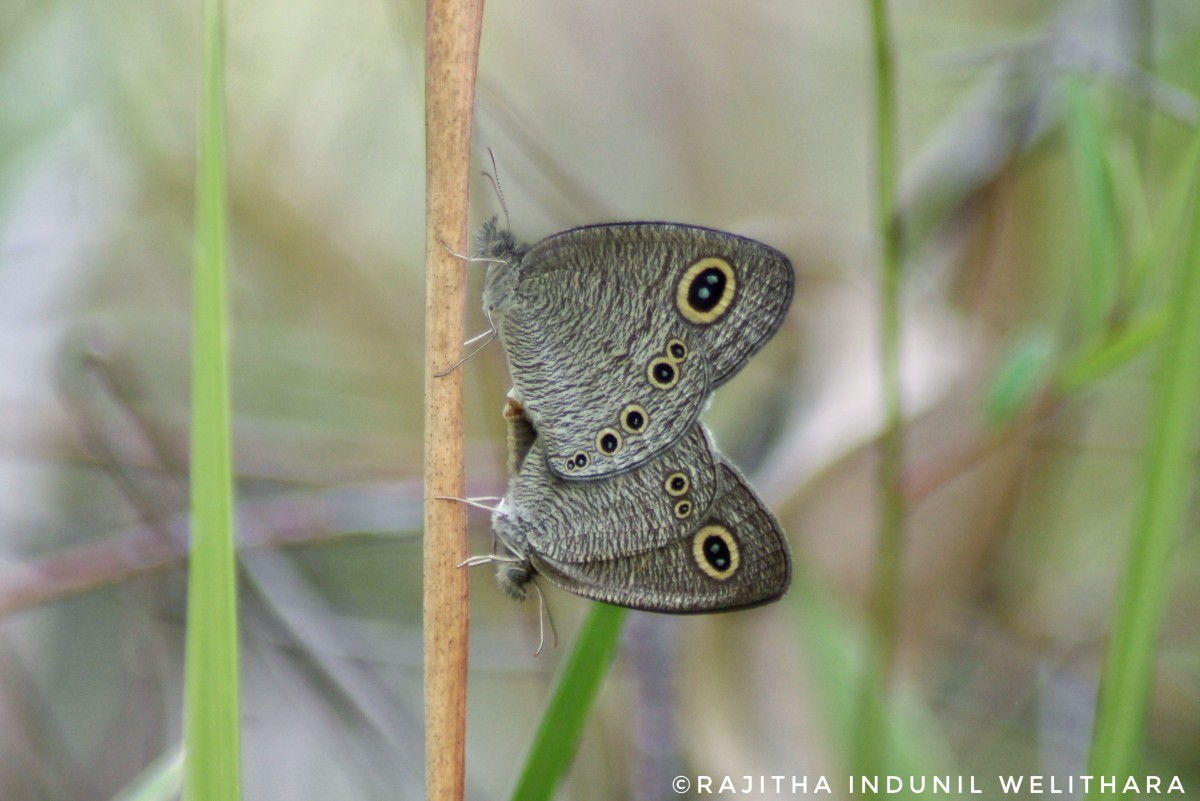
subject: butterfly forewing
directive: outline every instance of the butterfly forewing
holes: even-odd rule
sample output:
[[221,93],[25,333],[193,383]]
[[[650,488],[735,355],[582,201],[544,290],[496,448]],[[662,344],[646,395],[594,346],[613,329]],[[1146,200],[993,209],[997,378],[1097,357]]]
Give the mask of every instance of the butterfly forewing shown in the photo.
[[786,257],[759,242],[704,228],[668,223],[622,223],[579,228],[557,234],[511,256],[512,264],[489,275],[489,285],[504,287],[488,293],[513,376],[515,392],[543,440],[548,469],[567,479],[594,479],[615,475],[639,466],[676,443],[695,423],[713,388],[731,377],[778,329],[793,295],[794,273]]

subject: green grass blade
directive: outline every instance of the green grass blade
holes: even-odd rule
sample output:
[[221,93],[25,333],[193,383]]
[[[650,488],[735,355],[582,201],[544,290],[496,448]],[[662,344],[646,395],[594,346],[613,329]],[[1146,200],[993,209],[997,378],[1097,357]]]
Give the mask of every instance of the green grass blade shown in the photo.
[[1126,573],[1116,599],[1100,690],[1088,770],[1094,775],[1132,775],[1139,772],[1140,755],[1159,632],[1170,583],[1171,554],[1177,540],[1193,470],[1193,451],[1200,406],[1200,171],[1194,171],[1184,227],[1187,240],[1171,291],[1157,387]]
[[880,270],[880,375],[884,405],[884,424],[879,443],[878,483],[880,511],[871,582],[871,633],[867,638],[866,667],[861,676],[860,705],[851,761],[855,770],[870,772],[887,763],[886,741],[873,734],[886,728],[885,710],[876,700],[886,695],[900,620],[902,560],[905,537],[906,508],[903,491],[904,443],[904,420],[900,388],[901,342],[900,296],[904,230],[895,204],[898,171],[894,58],[887,1],[870,0],[869,4],[875,75],[875,168],[877,216],[882,251]]
[[1112,196],[1117,204],[1117,212],[1124,224],[1125,253],[1130,254],[1129,273],[1125,290],[1131,298],[1137,294],[1131,290],[1136,284],[1136,264],[1140,254],[1145,252],[1156,230],[1155,212],[1135,149],[1126,137],[1112,143],[1108,151],[1109,155],[1108,163],[1112,180]]
[[185,681],[184,737],[187,757],[183,797],[189,801],[236,801],[240,796],[240,751],[235,559],[232,517],[233,501],[230,443],[226,281],[227,263],[227,213],[223,105],[223,26],[221,0],[205,0],[193,283],[192,421],[191,438],[191,517]]
[[[1065,364],[1057,379],[1057,389],[1060,395],[1067,395],[1084,388],[1139,356],[1160,340],[1167,323],[1168,310],[1165,306],[1143,315],[1140,319],[1126,324],[1106,338],[1093,341],[1090,347]],[[1169,262],[1172,249],[1178,245],[1178,232],[1186,230],[1195,218],[1195,212],[1190,206],[1192,176],[1200,169],[1200,148],[1193,148],[1182,161],[1164,201],[1152,217],[1151,230],[1133,262],[1129,287],[1130,303],[1135,300],[1150,272]]]
[[1149,314],[1137,321],[1126,326],[1116,335],[1079,355],[1062,369],[1056,381],[1057,392],[1064,397],[1091,385],[1116,369],[1128,363],[1161,340],[1166,323],[1166,309]]
[[1065,86],[1068,102],[1067,128],[1072,141],[1076,172],[1080,183],[1080,194],[1085,204],[1085,232],[1089,253],[1089,267],[1082,291],[1081,327],[1085,338],[1101,333],[1117,299],[1119,286],[1118,269],[1123,260],[1120,253],[1120,228],[1112,192],[1112,181],[1105,155],[1103,134],[1083,78],[1074,76],[1067,79]]
[[549,801],[554,795],[574,756],[584,727],[615,654],[627,609],[596,602],[590,610],[569,655],[563,664],[511,798],[515,801]]

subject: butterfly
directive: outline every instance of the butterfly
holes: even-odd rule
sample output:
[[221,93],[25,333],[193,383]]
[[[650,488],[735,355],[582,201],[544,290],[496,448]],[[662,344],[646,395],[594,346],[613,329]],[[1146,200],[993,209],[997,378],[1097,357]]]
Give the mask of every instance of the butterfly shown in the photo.
[[608,478],[637,468],[668,450],[693,429],[713,390],[730,379],[778,330],[793,298],[795,275],[787,256],[761,243],[725,232],[676,223],[638,222],[592,225],[560,232],[525,248],[493,219],[482,227],[476,244],[480,259],[490,262],[484,290],[484,308],[504,347],[514,383],[514,395],[538,432],[539,450],[553,476],[570,480]]

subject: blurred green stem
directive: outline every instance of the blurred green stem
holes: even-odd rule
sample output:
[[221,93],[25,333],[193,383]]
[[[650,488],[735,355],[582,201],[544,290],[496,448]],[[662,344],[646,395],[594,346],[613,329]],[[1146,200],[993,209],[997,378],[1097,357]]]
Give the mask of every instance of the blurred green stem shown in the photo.
[[853,749],[854,769],[881,773],[885,760],[886,724],[883,705],[898,626],[905,507],[902,488],[903,450],[903,423],[900,390],[900,314],[899,297],[902,239],[900,223],[895,210],[896,140],[893,58],[885,0],[870,0],[875,75],[876,163],[877,212],[882,244],[880,310],[881,375],[885,418],[880,444],[879,483],[880,514],[871,600],[871,626],[866,639],[866,652]]
[[1089,774],[1124,776],[1140,772],[1141,750],[1159,635],[1170,582],[1172,552],[1179,535],[1194,470],[1194,443],[1200,399],[1200,231],[1195,222],[1200,213],[1200,140],[1196,141],[1190,162],[1192,178],[1191,194],[1182,228],[1187,240],[1169,297],[1168,317],[1161,345],[1161,360],[1139,497],[1124,578],[1114,603],[1113,620],[1104,664],[1089,763]]

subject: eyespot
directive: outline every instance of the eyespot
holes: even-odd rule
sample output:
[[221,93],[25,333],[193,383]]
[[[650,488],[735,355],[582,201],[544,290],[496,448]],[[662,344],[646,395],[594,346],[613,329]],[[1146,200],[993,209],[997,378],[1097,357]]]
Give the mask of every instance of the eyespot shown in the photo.
[[678,380],[679,372],[672,361],[664,356],[657,356],[650,361],[647,370],[648,379],[652,386],[659,389],[668,389],[674,386]]
[[578,469],[582,469],[586,467],[589,461],[588,455],[583,451],[578,451],[573,456],[568,458],[565,464],[567,471],[572,471]]
[[685,342],[680,339],[676,338],[668,341],[666,347],[666,357],[675,363],[681,362],[685,360],[689,354],[689,350]]
[[685,498],[677,501],[674,505],[673,510],[674,514],[677,519],[684,519],[691,515],[693,505],[691,500]]
[[679,497],[687,493],[690,488],[690,480],[687,474],[681,471],[676,471],[667,476],[664,485],[665,492],[674,497]]
[[740,565],[740,553],[736,539],[728,529],[721,525],[711,524],[701,528],[693,537],[693,558],[699,568],[710,577],[719,580],[726,580],[736,573]]
[[622,411],[620,419],[622,427],[630,434],[635,434],[640,433],[645,429],[649,422],[649,417],[644,408],[637,404],[630,404]]
[[677,309],[688,321],[703,325],[711,324],[724,315],[729,308],[736,294],[737,283],[735,271],[728,261],[717,257],[705,257],[693,264],[684,272],[677,285],[676,300]]
[[600,431],[596,440],[597,448],[603,453],[609,455],[615,454],[622,447],[622,439],[620,433],[612,428],[605,428]]

